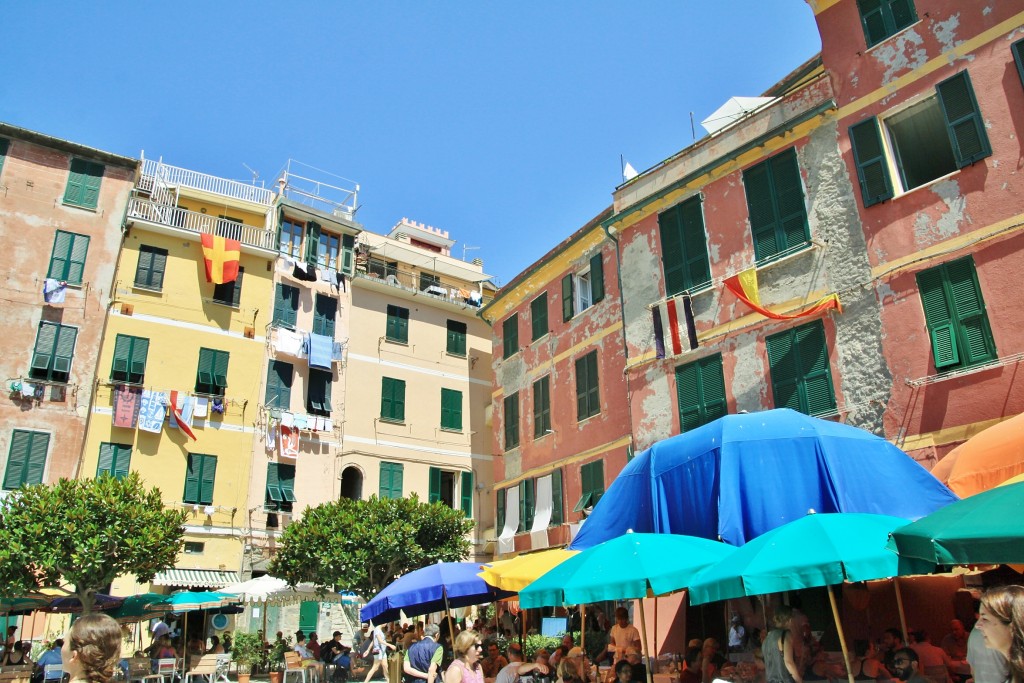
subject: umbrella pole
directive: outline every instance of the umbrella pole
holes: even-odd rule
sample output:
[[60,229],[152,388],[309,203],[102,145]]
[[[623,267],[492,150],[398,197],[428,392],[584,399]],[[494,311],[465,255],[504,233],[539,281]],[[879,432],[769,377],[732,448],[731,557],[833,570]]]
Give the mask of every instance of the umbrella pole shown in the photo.
[[658,597],[654,596],[654,621],[653,628],[654,650],[654,657],[657,658],[659,650],[658,645]]
[[905,614],[901,591],[899,583],[899,577],[894,577],[893,579],[900,623],[903,636],[903,642],[905,643],[909,642],[908,638]]
[[854,683],[854,677],[852,673],[848,649],[838,610],[834,593],[831,586],[826,587],[828,593],[831,607],[836,626],[848,679],[848,683]]
[[580,604],[581,626],[581,648],[586,652],[585,643],[586,621],[586,615],[585,604]]
[[653,677],[651,669],[652,665],[652,660],[650,656],[650,652],[647,641],[647,633],[645,619],[644,604],[643,597],[639,600],[641,627],[641,632],[643,640],[643,649],[647,655],[646,670],[647,683],[653,683]]

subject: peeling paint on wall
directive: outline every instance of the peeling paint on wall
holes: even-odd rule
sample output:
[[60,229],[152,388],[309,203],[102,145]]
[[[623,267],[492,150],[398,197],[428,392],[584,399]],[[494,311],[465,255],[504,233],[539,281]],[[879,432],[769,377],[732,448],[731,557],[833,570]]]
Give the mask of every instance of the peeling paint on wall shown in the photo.
[[942,52],[948,52],[954,48],[962,42],[956,38],[956,31],[960,23],[960,14],[958,13],[951,16],[945,21],[934,22],[933,33],[942,46]]
[[658,441],[680,432],[674,408],[675,400],[671,393],[668,379],[670,370],[665,366],[660,364],[648,369],[643,376],[642,398],[640,402],[640,414],[635,416],[634,427],[634,440],[639,449],[646,448]]
[[629,348],[645,350],[653,348],[653,323],[647,305],[662,299],[660,251],[655,231],[648,234],[637,232],[635,238],[622,246],[622,284],[624,296],[623,321],[626,332],[626,341]]
[[923,47],[923,37],[911,28],[886,42],[876,46],[868,53],[882,65],[885,70],[882,79],[882,84],[888,84],[904,72],[919,68],[928,61],[927,51]]
[[941,200],[942,204],[934,204],[935,209],[938,213],[937,218],[925,212],[917,213],[914,222],[914,234],[918,248],[924,248],[942,240],[958,235],[965,221],[969,222],[966,212],[966,198],[961,192],[959,183],[954,177],[934,183],[929,189]]

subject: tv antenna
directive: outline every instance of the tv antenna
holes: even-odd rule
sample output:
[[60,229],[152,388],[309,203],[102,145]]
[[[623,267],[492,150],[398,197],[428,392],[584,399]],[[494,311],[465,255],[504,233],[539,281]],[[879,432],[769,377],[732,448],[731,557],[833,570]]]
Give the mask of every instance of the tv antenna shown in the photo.
[[241,164],[251,173],[252,177],[252,185],[256,186],[256,182],[259,177],[259,173],[244,162]]
[[464,244],[463,247],[463,256],[462,260],[466,262],[466,252],[470,250],[478,250],[482,247],[476,246],[471,246]]

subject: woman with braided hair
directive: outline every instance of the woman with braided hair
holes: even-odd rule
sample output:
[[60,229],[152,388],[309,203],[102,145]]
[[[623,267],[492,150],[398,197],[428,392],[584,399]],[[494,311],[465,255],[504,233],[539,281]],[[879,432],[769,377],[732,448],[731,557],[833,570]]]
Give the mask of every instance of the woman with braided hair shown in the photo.
[[90,614],[77,619],[70,629],[62,649],[62,663],[64,671],[69,675],[70,683],[108,683],[113,676],[121,656],[121,644],[122,636],[120,628],[116,621],[106,614]]

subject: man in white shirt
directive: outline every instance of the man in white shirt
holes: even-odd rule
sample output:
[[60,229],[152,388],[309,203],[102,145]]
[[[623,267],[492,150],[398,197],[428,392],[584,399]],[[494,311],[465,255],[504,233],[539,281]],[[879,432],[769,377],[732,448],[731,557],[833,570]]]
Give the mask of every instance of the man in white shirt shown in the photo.
[[616,624],[610,629],[608,650],[613,656],[613,661],[617,662],[624,657],[627,648],[635,648],[639,651],[641,647],[641,641],[638,629],[629,623],[628,610],[624,607],[619,607],[615,609]]

